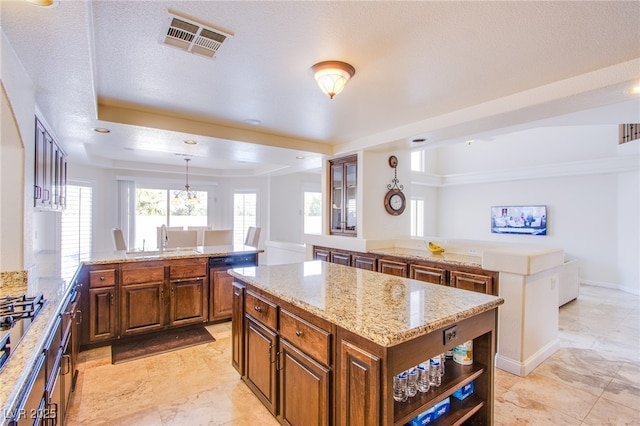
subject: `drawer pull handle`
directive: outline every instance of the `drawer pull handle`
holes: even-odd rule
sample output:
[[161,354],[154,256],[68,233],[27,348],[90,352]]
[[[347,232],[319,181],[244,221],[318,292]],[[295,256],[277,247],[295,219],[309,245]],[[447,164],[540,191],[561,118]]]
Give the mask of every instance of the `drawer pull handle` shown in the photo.
[[262,310],[261,306],[255,306],[254,309],[255,311],[259,312],[263,311]]
[[296,330],[295,332],[296,336],[301,337],[303,334],[304,333],[300,330]]

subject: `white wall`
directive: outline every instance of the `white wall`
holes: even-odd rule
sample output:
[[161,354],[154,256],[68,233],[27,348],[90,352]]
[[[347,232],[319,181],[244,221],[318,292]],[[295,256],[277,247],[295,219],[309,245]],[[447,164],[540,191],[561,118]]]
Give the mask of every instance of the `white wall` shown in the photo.
[[320,174],[314,173],[294,173],[281,176],[275,176],[270,179],[270,191],[269,227],[270,239],[274,241],[297,243],[302,243],[304,227],[304,191],[322,192],[322,178]]
[[[445,186],[439,187],[437,236],[444,238],[474,239],[562,247],[568,255],[579,259],[581,282],[618,288],[635,293],[640,293],[638,280],[639,238],[638,210],[639,200],[637,161],[639,140],[618,147],[617,138],[617,126],[589,126],[574,128],[546,128],[509,135],[494,141],[482,141],[470,145],[462,144],[430,151],[430,155],[438,155],[437,172],[444,177]],[[503,235],[490,233],[490,207],[494,205],[527,205],[543,204],[548,206],[548,236]],[[635,157],[635,162],[626,162],[636,171],[617,171],[606,167],[599,169],[601,162],[623,160]],[[528,171],[538,177],[526,179]]]
[[0,65],[0,79],[2,84],[3,98],[0,110],[2,124],[0,138],[0,156],[2,163],[2,170],[0,174],[0,196],[3,200],[0,206],[1,233],[0,246],[0,271],[15,271],[29,269],[33,264],[33,255],[32,238],[33,232],[32,201],[34,149],[33,145],[34,135],[35,91],[32,82],[0,28],[0,50],[2,58]]

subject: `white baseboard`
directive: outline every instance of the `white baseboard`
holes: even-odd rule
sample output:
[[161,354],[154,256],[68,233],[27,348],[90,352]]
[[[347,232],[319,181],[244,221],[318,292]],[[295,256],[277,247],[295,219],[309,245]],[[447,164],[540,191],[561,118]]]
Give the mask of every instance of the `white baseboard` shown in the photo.
[[554,353],[560,348],[560,343],[559,339],[555,339],[543,347],[528,359],[526,361],[522,362],[515,360],[496,354],[495,363],[495,367],[521,377],[525,377],[539,365]]

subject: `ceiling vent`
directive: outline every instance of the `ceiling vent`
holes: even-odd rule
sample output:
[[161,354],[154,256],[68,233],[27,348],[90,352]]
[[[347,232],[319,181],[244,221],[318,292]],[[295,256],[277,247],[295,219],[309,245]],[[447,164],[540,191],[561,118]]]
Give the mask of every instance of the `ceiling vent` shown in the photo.
[[619,124],[619,144],[630,142],[630,141],[640,139],[640,123],[631,123],[627,124]]
[[192,20],[170,14],[168,22],[168,26],[163,33],[162,43],[179,48],[185,51],[211,58],[213,58],[223,43],[233,35],[219,30],[207,27]]

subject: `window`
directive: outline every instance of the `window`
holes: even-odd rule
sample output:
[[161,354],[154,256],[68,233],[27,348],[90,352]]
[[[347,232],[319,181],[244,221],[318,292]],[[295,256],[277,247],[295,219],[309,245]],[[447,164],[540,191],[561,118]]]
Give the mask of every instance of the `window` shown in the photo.
[[62,277],[70,280],[77,269],[81,261],[89,258],[92,250],[92,187],[83,186],[67,185],[67,192],[66,209],[63,211],[61,219],[61,269]]
[[246,192],[248,193],[235,193],[233,203],[233,216],[234,244],[243,244],[249,227],[256,226],[257,206],[257,193]]
[[186,203],[181,199],[174,196],[181,190],[170,189],[136,188],[135,237],[135,247],[148,249],[158,246],[157,235],[157,228],[161,226],[185,228],[189,226],[207,226],[207,191],[194,191],[197,196],[197,201],[192,203]]
[[424,237],[424,200],[419,198],[412,198],[410,201],[411,229],[411,237]]
[[304,191],[304,233],[313,234],[321,234],[322,221],[321,200],[321,192],[312,192]]
[[424,150],[419,150],[417,151],[412,151],[411,154],[411,170],[413,171],[424,172],[425,170],[425,162],[424,158],[425,152]]

